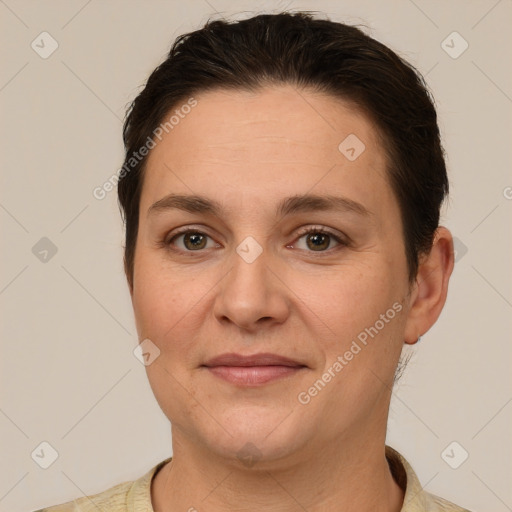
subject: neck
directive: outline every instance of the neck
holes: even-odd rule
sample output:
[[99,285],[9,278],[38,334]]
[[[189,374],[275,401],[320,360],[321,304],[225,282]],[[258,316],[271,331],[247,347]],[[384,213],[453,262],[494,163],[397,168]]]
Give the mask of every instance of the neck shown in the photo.
[[238,461],[234,462],[205,451],[173,430],[173,459],[156,475],[152,485],[152,499],[155,512],[174,510],[198,511],[206,509],[212,512],[230,510],[243,512],[294,512],[301,509],[311,512],[333,512],[342,510],[346,512],[400,512],[404,493],[394,480],[385,457],[384,439],[379,438],[368,442],[368,437],[359,442],[342,439],[330,444],[321,451],[313,447],[293,461],[266,463],[259,461],[251,467],[241,467]]

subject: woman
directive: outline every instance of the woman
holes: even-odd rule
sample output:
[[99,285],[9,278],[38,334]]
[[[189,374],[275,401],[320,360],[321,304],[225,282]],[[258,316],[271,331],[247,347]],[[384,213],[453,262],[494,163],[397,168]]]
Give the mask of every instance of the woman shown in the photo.
[[126,224],[125,266],[140,342],[140,350],[155,397],[172,425],[173,454],[135,482],[126,482],[99,494],[45,510],[218,511],[460,511],[465,510],[423,490],[409,462],[385,443],[391,391],[404,343],[413,344],[435,323],[444,305],[454,260],[452,234],[439,224],[439,210],[449,188],[435,109],[420,75],[392,51],[353,27],[297,13],[259,16],[237,22],[214,21],[195,32],[180,37],[132,105],[124,126],[126,160],[119,174],[119,199]]

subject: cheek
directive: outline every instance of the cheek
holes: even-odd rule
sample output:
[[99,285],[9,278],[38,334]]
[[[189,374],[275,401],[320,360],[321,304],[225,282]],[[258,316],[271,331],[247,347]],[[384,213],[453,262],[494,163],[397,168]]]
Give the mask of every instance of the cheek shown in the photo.
[[[136,266],[133,305],[140,340],[148,338],[159,348],[159,355],[146,369],[149,382],[158,403],[168,417],[173,417],[177,425],[181,424],[182,417],[189,417],[188,421],[201,412],[195,410],[197,403],[193,398],[196,392],[188,379],[188,373],[197,363],[197,357],[191,348],[198,343],[197,338],[200,325],[198,316],[202,306],[201,298],[205,295],[204,276],[192,277],[171,269],[159,258],[149,252],[140,256]],[[188,392],[183,393],[184,385]]]
[[[380,262],[372,261],[367,265],[338,268],[329,279],[322,280],[321,290],[317,287],[304,288],[301,293],[307,298],[307,306],[317,315],[321,322],[316,322],[319,328],[311,334],[319,340],[318,347],[324,354],[323,371],[339,375],[331,389],[343,402],[361,399],[372,389],[376,392],[391,378],[402,346],[401,333],[404,323],[405,308],[401,291],[401,282],[391,266],[383,258]],[[310,294],[305,294],[307,288]]]
[[197,296],[200,292],[196,278],[184,278],[183,273],[167,267],[160,257],[155,253],[140,251],[135,268],[133,302],[134,312],[143,334],[149,338],[151,334],[156,338],[161,338],[164,333],[170,331],[193,307],[198,300]]
[[[173,268],[158,255],[149,253],[141,255],[136,272],[133,299],[133,306],[140,340],[148,338],[159,348],[158,366],[176,375],[184,373],[197,365],[197,351],[193,349],[208,341],[200,338],[204,332],[203,327],[212,308],[211,299],[215,289],[216,277],[211,270],[206,269],[187,272],[182,269]],[[165,378],[165,374],[160,376],[155,373],[154,378]]]
[[400,301],[398,290],[393,284],[393,277],[390,272],[381,262],[370,261],[366,264],[349,265],[336,268],[331,274],[313,278],[297,277],[298,282],[303,283],[296,287],[299,291],[297,295],[303,297],[305,302],[311,310],[340,340],[345,340],[356,335],[359,331],[375,323],[396,301]]
[[387,273],[372,273],[368,272],[363,275],[356,274],[328,282],[326,286],[330,299],[324,300],[323,307],[310,301],[311,309],[315,307],[324,325],[328,326],[328,336],[322,336],[323,330],[317,338],[321,340],[318,347],[324,354],[324,367],[318,370],[327,379],[335,373],[334,383],[323,399],[339,401],[347,406],[359,407],[363,403],[374,400],[384,390],[392,377],[401,350],[405,308]]

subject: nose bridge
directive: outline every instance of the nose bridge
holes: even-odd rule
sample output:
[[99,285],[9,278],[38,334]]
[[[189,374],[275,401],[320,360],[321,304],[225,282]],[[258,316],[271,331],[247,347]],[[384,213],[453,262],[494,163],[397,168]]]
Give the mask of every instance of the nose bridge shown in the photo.
[[257,322],[264,318],[270,321],[282,322],[287,314],[287,302],[283,289],[271,268],[273,259],[269,250],[264,248],[253,236],[247,236],[235,249],[231,257],[232,263],[231,270],[223,281],[222,288],[217,298],[215,309],[215,314],[219,320],[227,319],[245,329],[255,328]]

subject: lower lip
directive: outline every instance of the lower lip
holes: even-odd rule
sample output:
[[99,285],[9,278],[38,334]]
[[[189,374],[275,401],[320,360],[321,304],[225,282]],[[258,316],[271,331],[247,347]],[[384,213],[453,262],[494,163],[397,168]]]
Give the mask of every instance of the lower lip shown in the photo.
[[293,367],[285,366],[258,366],[246,367],[224,366],[217,366],[215,367],[207,367],[210,372],[223,379],[234,384],[249,386],[254,386],[264,384],[268,382],[293,375],[305,368],[302,366]]

